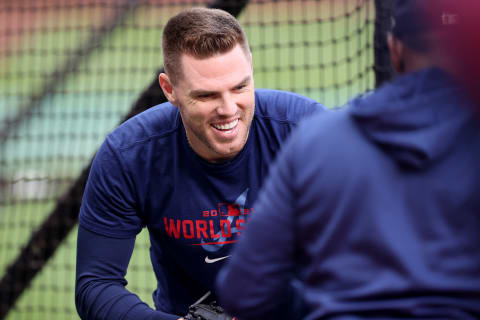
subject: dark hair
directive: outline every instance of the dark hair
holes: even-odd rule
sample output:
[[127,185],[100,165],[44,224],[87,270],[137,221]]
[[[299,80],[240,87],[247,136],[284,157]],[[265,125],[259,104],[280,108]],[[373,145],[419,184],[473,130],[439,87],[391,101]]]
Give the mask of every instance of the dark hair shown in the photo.
[[429,42],[427,36],[429,35],[428,30],[429,25],[423,11],[422,12],[423,7],[417,2],[420,0],[396,0],[394,5],[392,21],[393,19],[392,33],[396,38],[400,40],[413,50],[423,52],[428,50],[428,46]]
[[238,43],[246,53],[249,52],[248,43],[244,32],[237,20],[231,15],[223,10],[202,8],[191,8],[180,13],[170,19],[164,29],[162,42],[164,65],[165,71],[173,84],[182,76],[181,59],[182,54],[186,54],[198,58],[206,58],[232,50]]
[[[459,22],[458,11],[455,1],[419,0],[396,0],[395,2],[393,18],[394,24],[392,31],[393,35],[412,49],[419,52],[428,52],[434,49],[431,45],[445,40],[445,32],[448,32]],[[428,13],[432,6],[438,9],[441,15],[429,16]]]

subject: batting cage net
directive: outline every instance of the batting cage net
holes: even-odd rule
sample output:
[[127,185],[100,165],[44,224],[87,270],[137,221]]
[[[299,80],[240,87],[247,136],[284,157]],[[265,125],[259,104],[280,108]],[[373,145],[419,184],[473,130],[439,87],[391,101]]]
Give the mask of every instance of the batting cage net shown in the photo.
[[[236,15],[246,30],[253,54],[255,82],[256,87],[289,90],[309,96],[329,107],[339,106],[355,95],[373,88],[390,75],[383,40],[387,14],[378,8],[385,1],[361,0],[276,1],[258,0],[247,1],[109,0],[0,0],[0,301],[0,319],[78,319],[74,303],[75,256],[78,211],[91,159],[107,134],[124,120],[154,105],[165,101],[156,79],[162,67],[161,42],[162,29],[169,17],[188,7],[203,6],[222,8]],[[138,237],[127,277],[128,288],[153,307],[151,295],[156,283],[150,263],[148,236],[144,230]]]

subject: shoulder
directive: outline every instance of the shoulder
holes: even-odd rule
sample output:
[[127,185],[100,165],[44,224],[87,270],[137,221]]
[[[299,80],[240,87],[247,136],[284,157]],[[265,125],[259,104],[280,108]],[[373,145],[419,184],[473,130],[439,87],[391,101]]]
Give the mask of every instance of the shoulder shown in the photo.
[[301,153],[308,154],[323,155],[329,158],[340,156],[348,158],[355,149],[361,144],[365,143],[365,139],[363,134],[353,120],[350,114],[348,106],[344,108],[322,114],[316,114],[300,123],[291,140],[294,147],[292,152],[295,154]]
[[156,138],[167,137],[173,133],[178,129],[180,119],[178,109],[170,103],[168,102],[153,107],[131,118],[123,123],[108,135],[107,140],[117,148],[127,148],[135,144],[144,142]]
[[277,164],[282,167],[284,172],[288,172],[288,178],[296,194],[305,196],[302,201],[310,202],[318,198],[319,193],[328,198],[330,196],[336,197],[343,187],[356,180],[372,172],[371,168],[377,163],[375,157],[376,151],[358,127],[347,110],[341,109],[336,111],[332,111],[322,115],[316,115],[301,122],[283,148]]
[[257,117],[275,120],[278,121],[295,123],[306,117],[319,112],[325,112],[326,108],[318,102],[310,98],[291,92],[267,89],[257,89],[255,92],[256,107],[255,114]]

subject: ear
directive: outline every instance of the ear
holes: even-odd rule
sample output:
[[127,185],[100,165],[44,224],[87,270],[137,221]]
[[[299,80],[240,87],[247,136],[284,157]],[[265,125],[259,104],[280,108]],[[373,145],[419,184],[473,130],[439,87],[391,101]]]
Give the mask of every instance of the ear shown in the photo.
[[250,50],[248,52],[247,58],[248,58],[251,65],[252,70],[253,72],[253,56]]
[[167,74],[165,73],[160,73],[159,76],[159,83],[167,99],[174,105],[176,105],[176,100],[177,102],[175,91],[173,86]]
[[390,57],[391,63],[394,69],[397,73],[403,73],[405,68],[405,60],[404,62],[405,56],[405,49],[403,43],[397,39],[390,33],[387,36],[387,41],[390,54]]

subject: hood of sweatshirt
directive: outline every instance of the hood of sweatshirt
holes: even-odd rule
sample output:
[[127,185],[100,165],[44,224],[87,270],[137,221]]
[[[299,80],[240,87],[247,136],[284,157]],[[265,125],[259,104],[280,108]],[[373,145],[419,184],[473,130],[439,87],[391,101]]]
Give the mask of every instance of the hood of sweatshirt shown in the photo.
[[375,94],[363,96],[350,102],[349,111],[354,120],[369,139],[400,164],[419,169],[425,168],[446,154],[455,144],[463,128],[473,117],[473,112],[458,85],[442,70],[435,68],[430,68],[400,76],[390,83],[383,86],[377,90]]

